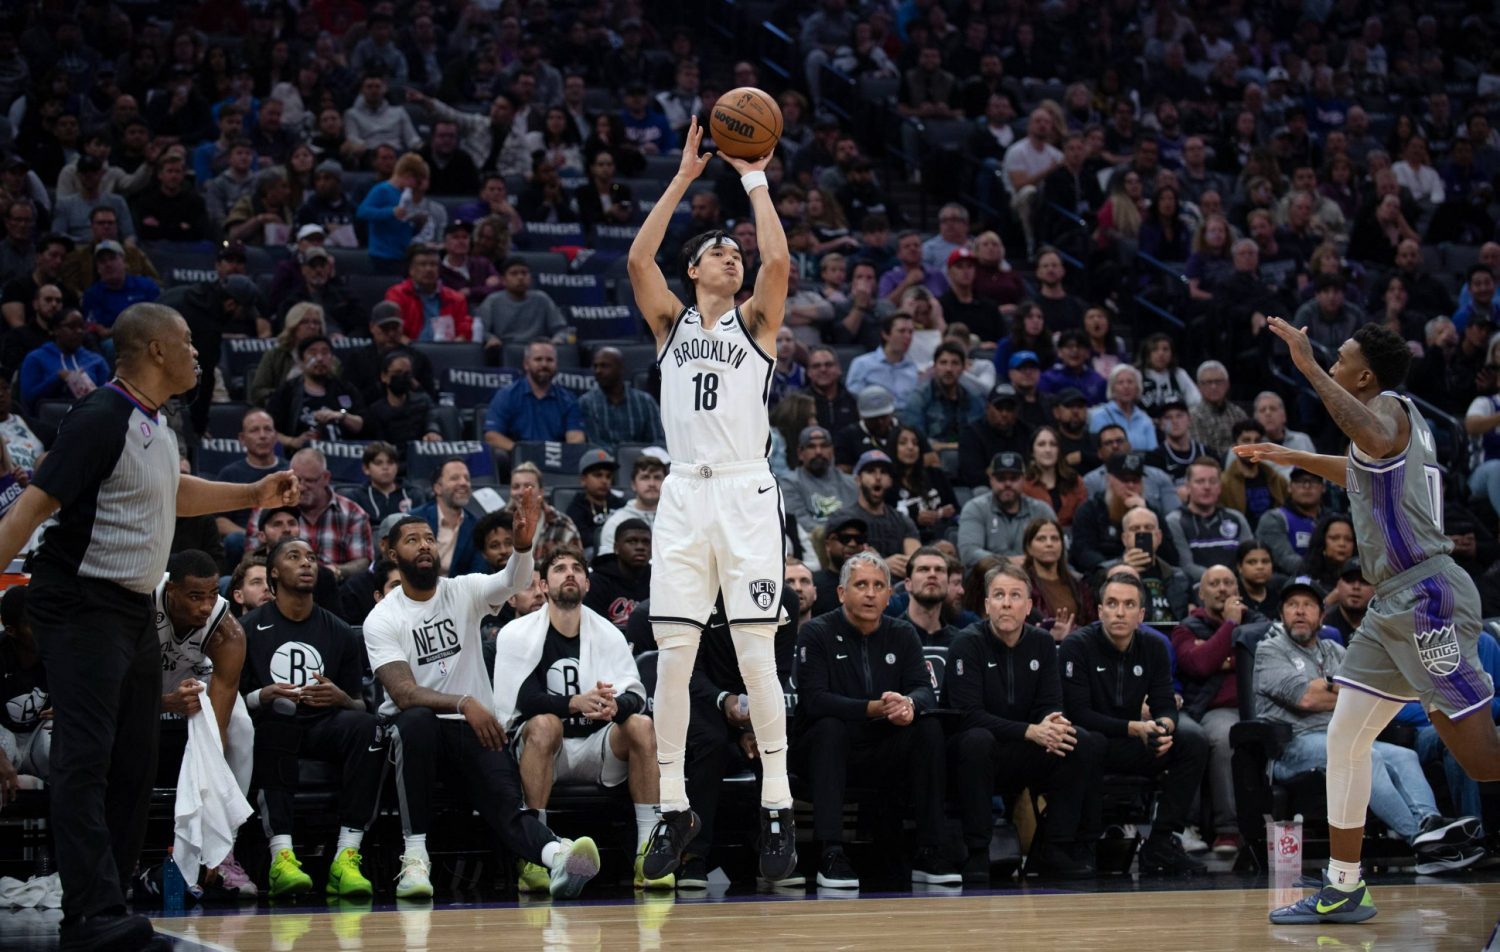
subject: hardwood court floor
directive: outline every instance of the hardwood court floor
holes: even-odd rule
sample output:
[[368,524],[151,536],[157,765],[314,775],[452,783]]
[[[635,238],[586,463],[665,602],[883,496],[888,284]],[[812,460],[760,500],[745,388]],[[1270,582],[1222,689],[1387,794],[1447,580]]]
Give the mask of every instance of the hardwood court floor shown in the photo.
[[900,950],[1059,950],[1263,952],[1284,949],[1417,952],[1467,952],[1484,948],[1500,914],[1500,883],[1427,883],[1376,887],[1380,914],[1368,924],[1325,928],[1270,926],[1265,913],[1287,893],[1265,889],[1084,893],[998,892],[964,896],[884,896],[853,899],[748,897],[726,901],[652,901],[526,905],[413,907],[346,911],[313,910],[161,919],[158,928],[175,938],[179,952],[232,949],[248,952],[350,952],[497,950],[597,950],[603,952],[669,950],[796,952],[803,949]]

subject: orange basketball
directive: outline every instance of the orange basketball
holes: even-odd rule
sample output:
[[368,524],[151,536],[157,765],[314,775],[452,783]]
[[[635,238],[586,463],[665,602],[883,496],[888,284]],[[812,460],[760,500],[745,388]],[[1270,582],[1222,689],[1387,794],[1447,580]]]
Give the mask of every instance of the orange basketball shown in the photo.
[[710,119],[710,134],[717,148],[726,155],[743,159],[755,159],[765,155],[773,149],[783,130],[783,117],[775,100],[765,92],[755,87],[740,87],[722,94],[713,107]]

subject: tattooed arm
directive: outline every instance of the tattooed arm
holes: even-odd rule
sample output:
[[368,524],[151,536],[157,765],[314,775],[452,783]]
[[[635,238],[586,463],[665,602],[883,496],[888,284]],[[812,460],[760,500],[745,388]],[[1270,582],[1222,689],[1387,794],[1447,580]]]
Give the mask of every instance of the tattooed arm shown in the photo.
[[1334,421],[1361,452],[1371,459],[1385,459],[1398,455],[1405,450],[1409,439],[1410,420],[1394,398],[1382,395],[1365,405],[1331,378],[1317,363],[1306,330],[1296,328],[1279,318],[1273,317],[1268,320],[1269,329],[1287,343],[1294,363],[1313,387]]

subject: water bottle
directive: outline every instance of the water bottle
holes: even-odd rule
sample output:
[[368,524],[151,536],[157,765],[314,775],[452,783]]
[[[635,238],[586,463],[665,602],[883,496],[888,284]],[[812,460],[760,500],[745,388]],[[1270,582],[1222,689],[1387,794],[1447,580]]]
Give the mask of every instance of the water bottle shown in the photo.
[[186,889],[185,879],[173,856],[173,849],[169,848],[167,856],[162,865],[162,893],[164,914],[169,916],[182,914],[184,910]]
[[749,719],[750,701],[747,694],[739,694],[737,700],[738,711],[741,718]]

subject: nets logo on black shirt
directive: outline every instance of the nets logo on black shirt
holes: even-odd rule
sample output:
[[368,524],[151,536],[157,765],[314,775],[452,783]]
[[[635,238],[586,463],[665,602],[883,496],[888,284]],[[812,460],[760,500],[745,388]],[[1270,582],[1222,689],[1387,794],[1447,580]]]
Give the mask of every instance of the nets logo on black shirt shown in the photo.
[[319,651],[313,646],[304,642],[290,641],[279,646],[272,657],[270,664],[270,673],[275,682],[289,684],[299,687],[305,687],[315,682],[313,675],[326,675],[324,661]]

